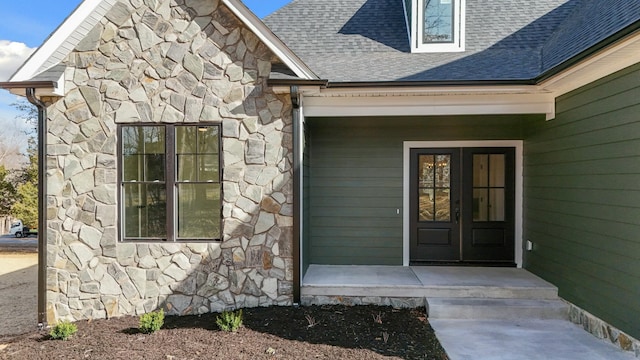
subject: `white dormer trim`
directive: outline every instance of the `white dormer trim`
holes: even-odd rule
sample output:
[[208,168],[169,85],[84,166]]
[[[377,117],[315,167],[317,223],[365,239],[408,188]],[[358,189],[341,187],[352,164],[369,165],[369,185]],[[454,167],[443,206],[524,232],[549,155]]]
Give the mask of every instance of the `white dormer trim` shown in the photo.
[[410,34],[411,40],[411,53],[429,53],[452,52],[460,52],[465,51],[466,29],[466,0],[451,0],[454,5],[454,24],[453,28],[454,41],[451,43],[431,43],[425,44],[423,39],[424,31],[424,5],[426,0],[411,0],[411,8],[413,9],[411,13],[411,30]]
[[27,60],[14,74],[9,81],[13,82],[26,81],[32,78],[43,71],[59,63],[66,57],[69,53],[100,20],[116,2],[116,0],[84,0],[72,13],[44,42]]
[[310,80],[320,78],[285,44],[250,10],[239,0],[221,0],[249,29],[284,63],[300,78]]
[[[47,69],[60,63],[78,44],[119,0],[84,0],[74,11],[44,42],[24,63],[8,81],[13,82],[27,81]],[[222,2],[252,31],[262,40],[269,49],[299,77],[305,79],[318,79],[317,75],[290,49],[239,0],[223,0]]]

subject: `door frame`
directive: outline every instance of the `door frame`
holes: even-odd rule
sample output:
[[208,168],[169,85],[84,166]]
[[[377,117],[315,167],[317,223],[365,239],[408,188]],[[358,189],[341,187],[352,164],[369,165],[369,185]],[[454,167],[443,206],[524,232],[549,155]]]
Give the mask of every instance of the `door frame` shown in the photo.
[[523,228],[523,140],[464,140],[460,141],[403,141],[403,266],[409,266],[410,252],[410,178],[410,150],[414,148],[456,148],[479,147],[515,147],[515,251],[514,258],[518,268],[521,268],[523,264],[523,242],[522,238]]

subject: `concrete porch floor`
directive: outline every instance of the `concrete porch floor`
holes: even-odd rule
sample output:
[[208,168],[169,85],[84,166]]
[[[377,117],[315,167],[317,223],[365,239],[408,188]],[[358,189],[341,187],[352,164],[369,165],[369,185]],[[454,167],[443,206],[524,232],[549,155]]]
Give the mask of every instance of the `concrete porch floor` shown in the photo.
[[511,297],[513,291],[523,296],[532,291],[542,292],[542,297],[551,298],[556,296],[557,290],[553,285],[530,273],[523,269],[496,267],[413,266],[370,266],[348,265],[310,265],[303,279],[302,295],[317,295],[415,297],[445,297],[454,295],[461,297],[484,297],[489,290],[499,297],[501,292],[506,292],[503,297]]
[[[488,302],[506,300],[520,301],[561,302],[557,296],[557,288],[551,284],[523,269],[511,268],[430,266],[405,267],[397,266],[310,265],[304,277],[301,292],[302,298],[340,299],[345,298],[375,299],[394,298],[421,298],[429,313],[429,298],[435,303],[444,299],[458,298],[457,302],[464,302],[466,298],[476,301]],[[467,314],[458,318],[428,318],[451,360],[498,360],[561,359],[626,360],[637,359],[631,352],[626,352],[584,331],[581,327],[566,320],[567,316],[544,319],[531,319],[518,308],[507,319],[467,318]],[[499,302],[491,305],[500,312],[509,312],[506,306]],[[465,311],[450,307],[447,315]],[[472,308],[471,314],[478,313],[477,308]]]

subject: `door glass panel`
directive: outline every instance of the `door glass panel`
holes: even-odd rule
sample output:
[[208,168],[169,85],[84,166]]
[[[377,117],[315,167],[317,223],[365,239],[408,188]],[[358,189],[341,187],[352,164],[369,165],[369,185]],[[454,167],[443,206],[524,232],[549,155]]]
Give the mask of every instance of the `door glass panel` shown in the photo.
[[500,189],[489,189],[489,221],[505,221],[505,209],[504,188]]
[[419,189],[419,221],[434,221],[434,206],[435,202],[433,189]]
[[489,183],[489,187],[504,187],[505,179],[505,154],[491,154],[489,164],[490,164]]
[[473,154],[473,221],[504,221],[505,215],[505,200],[504,196],[505,190],[505,154]]
[[488,221],[488,189],[473,189],[473,221]]
[[450,221],[450,189],[436,189],[435,210],[435,221]]
[[473,187],[485,187],[488,185],[487,178],[488,180],[489,156],[485,154],[473,154]]
[[436,172],[436,187],[445,188],[449,188],[450,186],[450,155],[437,155],[435,164]]
[[445,154],[439,154],[437,155],[419,155],[418,160],[418,180],[419,212],[418,217],[419,221],[450,221],[451,215],[450,194],[451,180],[450,182],[451,162],[451,155]]
[[434,155],[419,155],[419,179],[418,188],[432,188],[434,185]]

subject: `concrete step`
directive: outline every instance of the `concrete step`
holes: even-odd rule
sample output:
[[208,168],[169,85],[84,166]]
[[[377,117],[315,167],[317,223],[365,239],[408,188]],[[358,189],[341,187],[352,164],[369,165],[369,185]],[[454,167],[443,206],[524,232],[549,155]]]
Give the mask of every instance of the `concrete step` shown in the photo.
[[558,288],[550,284],[549,285],[535,286],[476,286],[472,285],[454,286],[432,286],[423,288],[423,295],[428,298],[477,298],[500,299],[528,299],[553,300],[558,298]]
[[432,319],[469,319],[490,320],[539,319],[568,319],[568,305],[559,299],[552,300],[546,299],[499,299],[477,298],[426,298],[428,316]]

